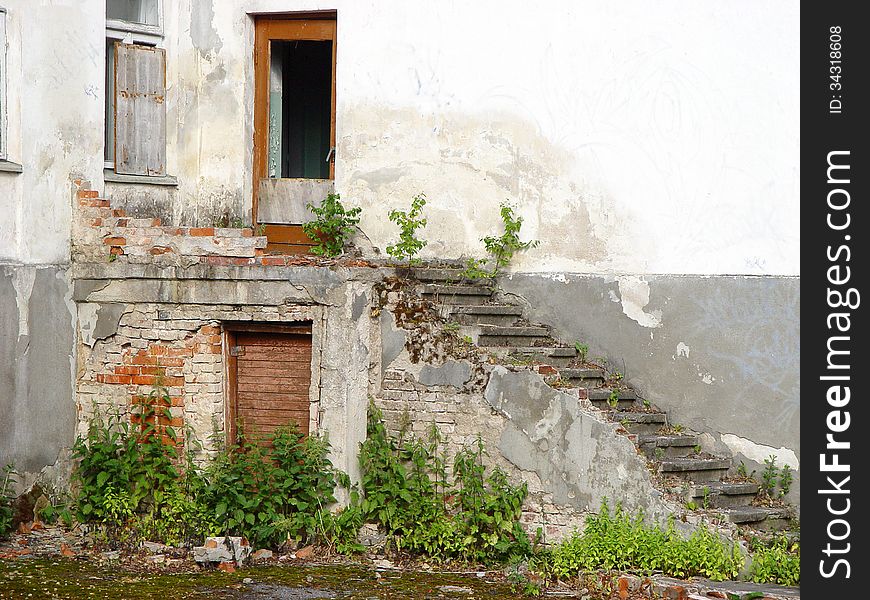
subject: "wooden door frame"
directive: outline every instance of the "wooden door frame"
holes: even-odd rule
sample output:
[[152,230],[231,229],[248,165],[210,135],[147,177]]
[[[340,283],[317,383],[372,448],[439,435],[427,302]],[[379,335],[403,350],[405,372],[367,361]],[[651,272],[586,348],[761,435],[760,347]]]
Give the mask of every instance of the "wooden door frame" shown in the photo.
[[[255,228],[258,224],[258,199],[259,181],[267,174],[269,120],[270,42],[274,40],[332,41],[331,102],[330,131],[330,147],[335,149],[336,99],[336,45],[337,19],[334,10],[314,13],[297,13],[289,15],[256,15],[254,25],[254,124],[252,178],[252,222]],[[329,165],[329,179],[334,180],[335,152],[333,152]]]
[[[239,333],[267,333],[307,335],[312,337],[312,360],[313,358],[313,344],[312,321],[294,323],[247,323],[231,322],[223,324],[224,350],[225,363],[226,399],[224,415],[225,423],[224,429],[226,437],[225,442],[227,447],[237,443],[237,418],[238,414],[237,381],[238,357],[233,353],[233,349],[237,344],[237,338]],[[309,412],[311,402],[309,398]]]

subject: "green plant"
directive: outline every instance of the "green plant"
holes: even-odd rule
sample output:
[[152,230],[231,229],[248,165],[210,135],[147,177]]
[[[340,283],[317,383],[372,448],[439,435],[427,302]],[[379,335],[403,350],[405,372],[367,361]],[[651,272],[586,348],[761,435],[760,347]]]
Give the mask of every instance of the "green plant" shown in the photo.
[[735,578],[742,568],[744,559],[738,546],[724,540],[716,533],[703,526],[698,527],[688,538],[682,537],[675,529],[673,519],[664,529],[657,525],[645,524],[642,512],[632,516],[624,513],[618,504],[613,514],[605,501],[598,514],[588,516],[583,534],[576,532],[535,560],[535,570],[547,578],[566,580],[576,577],[581,570],[636,570],[646,573],[659,571],[668,576],[683,578],[699,575],[716,580]]
[[208,517],[216,522],[219,531],[227,535],[240,535],[248,538],[252,544],[262,546],[277,546],[289,539],[308,544],[333,531],[325,526],[329,507],[335,503],[334,491],[340,476],[328,459],[329,443],[325,437],[304,436],[293,426],[283,426],[264,438],[246,436],[242,427],[238,443],[228,446],[207,466],[201,476],[202,486],[197,495],[206,507]]
[[654,453],[655,459],[661,461],[664,457],[665,453],[664,449],[660,447],[656,447],[654,451]]
[[377,523],[397,549],[423,555],[437,561],[453,559],[481,563],[499,563],[531,553],[531,543],[519,523],[521,505],[527,493],[526,485],[517,487],[510,484],[505,473],[497,468],[488,471],[482,462],[485,452],[481,441],[457,453],[453,465],[453,482],[447,482],[445,454],[439,452],[440,437],[434,427],[426,439],[421,440],[401,434],[396,438],[387,432],[380,412],[373,405],[369,410],[366,441],[360,447],[360,462],[364,495],[360,506],[364,520]]
[[507,578],[511,586],[512,593],[522,596],[539,597],[542,593],[541,586],[537,583],[532,581],[515,567],[509,573]]
[[391,210],[388,215],[389,220],[399,225],[400,229],[399,241],[386,247],[387,254],[398,260],[407,259],[410,265],[420,262],[415,257],[422,248],[426,246],[427,242],[416,237],[416,230],[427,225],[427,218],[421,217],[423,208],[426,203],[425,195],[421,192],[412,199],[410,211]]
[[360,208],[345,209],[340,200],[340,194],[329,194],[319,207],[309,203],[305,206],[315,215],[315,219],[303,224],[303,230],[308,237],[318,243],[310,250],[315,254],[328,257],[337,257],[343,252],[346,241],[359,221]]
[[697,444],[693,446],[693,453],[696,454],[701,454],[702,450],[702,446],[699,444]]
[[588,354],[589,348],[587,344],[581,344],[579,341],[574,343],[574,347],[576,351],[581,362],[585,362]]
[[4,536],[11,529],[13,518],[13,510],[12,505],[14,498],[13,488],[16,481],[16,472],[12,464],[6,464],[0,473],[0,537]]
[[785,496],[789,493],[793,480],[793,476],[789,465],[783,465],[779,475],[779,479],[780,495]]
[[510,263],[516,253],[537,247],[541,243],[537,240],[532,240],[525,242],[520,241],[519,235],[523,221],[522,217],[516,216],[513,208],[507,203],[502,203],[499,208],[504,231],[500,236],[489,236],[482,238],[485,249],[492,258],[482,259],[469,258],[462,276],[471,279],[495,277]]
[[800,543],[796,541],[792,542],[784,535],[780,535],[769,541],[763,542],[753,538],[750,548],[752,552],[751,577],[753,581],[760,583],[773,583],[781,585],[795,586],[799,584],[800,576]]
[[651,402],[647,399],[643,399],[642,402],[644,408],[649,409],[651,406]]
[[776,464],[776,455],[771,455],[764,460],[765,467],[761,475],[762,480],[761,485],[761,492],[772,498],[774,492],[779,474],[779,469]]
[[737,468],[737,476],[748,479],[752,478],[755,473],[754,469],[750,474],[745,464],[742,460]]
[[614,389],[610,392],[607,403],[610,407],[615,409],[618,405],[619,399],[620,399],[618,390]]
[[684,426],[680,424],[674,424],[670,427],[674,433],[680,433],[684,431]]
[[696,502],[692,501],[687,501],[685,504],[686,509],[692,511],[698,510],[698,506]]

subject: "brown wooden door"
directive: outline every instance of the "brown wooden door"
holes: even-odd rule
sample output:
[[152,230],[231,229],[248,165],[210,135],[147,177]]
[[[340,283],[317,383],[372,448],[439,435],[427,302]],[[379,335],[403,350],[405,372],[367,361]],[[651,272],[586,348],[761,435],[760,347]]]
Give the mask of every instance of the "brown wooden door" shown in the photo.
[[311,335],[303,333],[275,333],[238,331],[230,333],[230,414],[228,432],[232,440],[237,440],[238,426],[242,425],[247,436],[271,434],[279,426],[294,423],[298,425],[299,431],[307,435],[309,431],[309,389],[311,378]]
[[[285,17],[259,16],[255,22],[254,67],[255,75],[254,114],[253,183],[252,209],[254,222],[294,227],[301,230],[299,226],[313,217],[306,207],[309,202],[317,206],[333,189],[335,154],[335,111],[336,21],[334,12],[314,15],[309,18],[290,19]],[[300,55],[292,59],[283,53],[289,48]]]

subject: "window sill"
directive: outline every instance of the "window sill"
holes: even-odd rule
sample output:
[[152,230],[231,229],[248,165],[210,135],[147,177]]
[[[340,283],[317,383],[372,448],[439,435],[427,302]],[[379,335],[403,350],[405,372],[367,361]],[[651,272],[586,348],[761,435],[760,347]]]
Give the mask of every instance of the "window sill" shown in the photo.
[[14,162],[8,161],[4,159],[0,159],[0,172],[19,173],[23,172],[23,168],[22,165]]
[[177,178],[171,175],[157,176],[128,175],[124,174],[119,174],[111,169],[104,169],[104,182],[119,183],[138,184],[164,186],[177,186],[178,182]]

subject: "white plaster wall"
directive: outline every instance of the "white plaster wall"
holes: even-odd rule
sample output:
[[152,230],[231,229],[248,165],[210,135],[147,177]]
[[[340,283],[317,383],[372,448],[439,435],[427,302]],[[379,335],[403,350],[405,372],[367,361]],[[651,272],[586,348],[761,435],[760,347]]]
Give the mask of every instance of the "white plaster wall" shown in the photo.
[[799,10],[794,2],[699,2],[692,0],[601,2],[554,1],[534,8],[518,0],[463,2],[249,0],[242,2],[180,0],[178,12],[166,11],[170,69],[170,119],[178,123],[169,151],[181,183],[177,214],[210,213],[217,203],[245,211],[249,206],[252,121],[252,21],[247,13],[326,9],[338,10],[337,139],[336,187],[347,203],[364,206],[363,230],[382,250],[396,233],[386,218],[389,209],[408,205],[413,194],[423,190],[430,197],[427,256],[454,257],[481,252],[479,238],[497,230],[497,203],[510,198],[525,218],[524,234],[544,242],[515,263],[517,270],[613,273],[798,274]]
[[22,174],[0,173],[0,261],[34,264],[59,264],[69,262],[71,175],[81,176],[97,184],[102,176],[103,121],[103,56],[104,18],[94,18],[104,13],[104,0],[0,0],[0,5],[7,9],[7,70],[6,76],[8,160],[23,165]]

